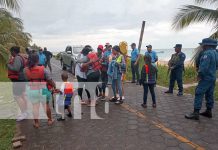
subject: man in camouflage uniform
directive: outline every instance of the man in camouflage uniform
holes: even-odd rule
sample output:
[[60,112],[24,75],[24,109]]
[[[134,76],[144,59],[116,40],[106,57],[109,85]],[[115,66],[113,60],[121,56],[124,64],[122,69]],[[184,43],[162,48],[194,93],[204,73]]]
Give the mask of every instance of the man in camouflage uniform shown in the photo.
[[182,51],[181,53],[182,48],[182,44],[176,44],[175,49],[175,51],[176,53],[172,55],[172,56],[168,64],[170,73],[170,77],[169,90],[164,93],[171,94],[173,94],[173,90],[175,85],[175,81],[177,81],[178,86],[179,90],[178,94],[176,95],[181,96],[183,95],[183,76],[184,66],[184,62],[186,58],[186,56]]

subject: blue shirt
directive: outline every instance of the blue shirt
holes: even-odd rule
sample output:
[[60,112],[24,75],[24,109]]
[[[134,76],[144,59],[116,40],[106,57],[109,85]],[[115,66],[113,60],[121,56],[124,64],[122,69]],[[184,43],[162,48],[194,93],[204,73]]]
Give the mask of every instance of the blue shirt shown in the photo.
[[158,59],[157,53],[155,51],[147,52],[149,51],[145,52],[145,55],[150,55],[152,59],[152,63],[156,63]]
[[139,51],[136,47],[133,51],[132,49],[131,56],[131,61],[134,62],[137,60],[139,53]]
[[215,50],[213,49],[209,49],[205,51],[204,52],[200,59],[199,72],[198,70],[199,77],[203,80],[211,81],[215,81],[216,79],[216,57]]
[[38,53],[39,59],[39,65],[45,65],[46,61],[46,56],[42,53]]
[[107,50],[106,53],[105,51],[103,56],[106,58],[110,58],[109,57],[112,53],[112,51],[111,50]]

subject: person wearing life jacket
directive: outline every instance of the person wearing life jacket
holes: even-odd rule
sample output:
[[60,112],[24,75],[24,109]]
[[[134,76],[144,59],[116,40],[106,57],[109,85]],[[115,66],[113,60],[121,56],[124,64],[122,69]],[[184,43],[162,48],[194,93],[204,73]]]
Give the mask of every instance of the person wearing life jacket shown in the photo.
[[[87,69],[84,70],[84,68],[82,68],[83,63],[82,62],[83,59],[85,58],[86,61],[88,53],[90,52],[88,51],[86,51],[82,50],[80,54],[77,56],[77,60],[78,60],[76,64],[75,73],[76,79],[77,77],[78,85],[78,94],[80,98],[82,106],[83,105],[87,104],[87,103],[83,98],[83,88],[86,87],[87,80],[87,76],[86,73]],[[86,93],[88,98],[88,101],[91,101],[91,97],[89,91],[85,88]],[[89,47],[91,46],[86,45]]]
[[61,76],[63,82],[61,86],[61,88],[59,94],[60,94],[57,99],[58,108],[60,108],[59,112],[61,113],[61,117],[56,120],[60,121],[64,121],[65,119],[65,108],[68,112],[67,116],[70,118],[72,118],[71,107],[71,102],[73,95],[74,92],[73,85],[72,83],[68,82],[68,74],[67,72],[63,72]]
[[100,77],[100,73],[101,65],[99,61],[99,59],[96,53],[91,51],[93,51],[93,50],[91,46],[86,46],[83,50],[83,52],[86,52],[87,54],[88,55],[81,60],[77,60],[77,62],[82,63],[83,63],[82,68],[87,68],[86,72],[87,78],[87,82],[90,82],[87,84],[88,90],[92,91],[90,92],[91,94],[92,99],[93,100],[89,101],[88,106],[93,107],[95,107],[96,103],[93,96],[95,95],[95,88],[93,92],[92,90],[93,88],[91,84],[91,83],[95,83],[99,82]]
[[39,61],[39,57],[37,53],[34,53],[30,55],[30,57],[28,65],[24,70],[24,75],[27,81],[28,81],[27,92],[27,96],[33,105],[34,126],[35,128],[39,128],[39,112],[40,104],[42,104],[44,108],[48,118],[48,125],[52,125],[53,123],[52,115],[51,114],[51,110],[49,104],[50,99],[51,101],[51,91],[48,90],[47,85],[51,85],[54,89],[56,88],[55,84],[52,79],[50,75],[47,70],[45,70],[44,66],[40,66],[38,65]]
[[21,121],[27,118],[28,114],[27,113],[27,102],[25,96],[25,80],[23,72],[23,70],[25,66],[25,62],[24,58],[20,55],[20,47],[15,46],[10,49],[11,55],[11,57],[8,64],[7,63],[8,73],[8,78],[12,81],[13,91],[13,95],[21,111],[21,114],[18,115],[16,121]]

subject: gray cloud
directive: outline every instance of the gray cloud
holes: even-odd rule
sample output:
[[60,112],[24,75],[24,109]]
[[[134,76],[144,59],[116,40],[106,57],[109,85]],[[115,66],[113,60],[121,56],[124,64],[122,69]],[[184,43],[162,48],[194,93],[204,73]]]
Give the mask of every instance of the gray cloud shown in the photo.
[[[32,33],[34,42],[44,45],[45,44],[52,49],[55,49],[54,44],[59,43],[56,47],[61,48],[65,47],[67,43],[83,44],[87,42],[96,46],[97,43],[103,43],[109,41],[117,43],[121,40],[125,40],[130,42],[138,40],[139,33],[142,20],[147,20],[145,35],[145,42],[151,42],[158,47],[166,48],[173,44],[178,40],[182,42],[186,42],[186,39],[182,39],[179,37],[183,37],[182,32],[178,34],[171,30],[170,25],[173,17],[181,6],[181,5],[193,3],[193,0],[180,1],[170,0],[115,0],[23,0],[21,16],[24,21],[26,31]],[[193,43],[208,34],[205,30],[202,34],[200,30],[203,27],[198,27],[197,32],[190,32],[187,36],[191,37],[193,33],[200,36],[195,37]],[[188,42],[187,47],[195,45]]]

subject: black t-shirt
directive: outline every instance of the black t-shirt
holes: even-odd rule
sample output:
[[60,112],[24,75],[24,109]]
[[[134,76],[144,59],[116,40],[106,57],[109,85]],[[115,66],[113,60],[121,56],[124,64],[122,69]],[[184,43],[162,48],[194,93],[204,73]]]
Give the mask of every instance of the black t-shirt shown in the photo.
[[49,61],[50,61],[50,60],[52,57],[53,56],[51,52],[49,51],[43,51],[43,53],[46,57],[46,60]]

